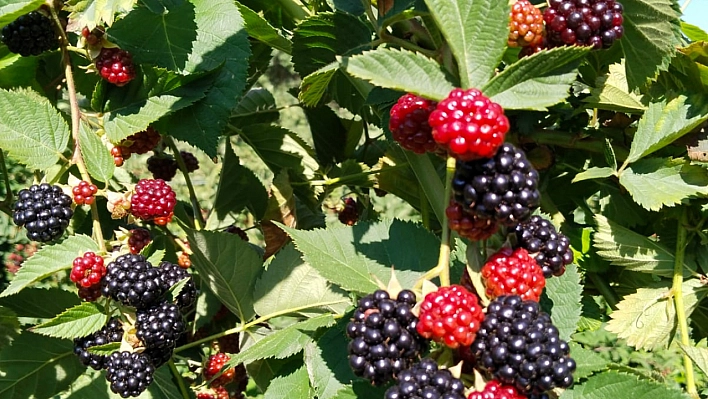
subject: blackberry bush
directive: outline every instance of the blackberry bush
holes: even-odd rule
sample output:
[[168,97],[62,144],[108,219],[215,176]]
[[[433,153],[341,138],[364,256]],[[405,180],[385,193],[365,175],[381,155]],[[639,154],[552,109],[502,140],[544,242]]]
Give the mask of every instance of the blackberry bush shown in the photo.
[[27,236],[30,240],[44,242],[48,242],[59,238],[67,228],[74,212],[71,207],[72,199],[62,191],[61,187],[56,185],[52,186],[46,183],[38,184],[33,185],[26,189],[22,189],[18,194],[18,198],[13,207],[12,217],[15,224],[27,228]]
[[124,352],[114,352],[108,357],[105,364],[106,372],[106,378],[110,384],[110,390],[124,398],[131,397],[136,397],[146,390],[153,380],[153,376],[155,368],[147,355],[139,353]]
[[520,248],[527,250],[534,258],[537,264],[542,268],[544,276],[549,279],[552,276],[561,276],[565,271],[565,267],[573,262],[573,253],[570,247],[569,239],[564,235],[558,232],[550,221],[546,220],[540,216],[534,215],[528,220],[517,225],[514,231],[516,236],[516,245]]
[[19,54],[24,57],[29,56],[36,56],[41,54],[46,51],[57,49],[59,45],[58,36],[54,29],[51,19],[36,10],[20,17],[3,27],[1,33],[1,39],[11,52]]
[[126,305],[141,309],[145,309],[158,302],[165,291],[159,269],[152,266],[143,255],[127,254],[120,256],[107,265],[107,273],[102,281],[102,294]]
[[81,363],[85,366],[90,367],[96,370],[100,370],[106,368],[108,356],[91,353],[87,349],[93,346],[98,346],[121,341],[124,331],[121,323],[117,318],[112,318],[102,329],[88,336],[74,339],[74,352],[78,357]]
[[428,359],[424,359],[414,365],[410,368],[402,371],[399,375],[397,384],[387,390],[384,396],[385,399],[406,399],[429,398],[461,399],[465,399],[464,392],[464,385],[459,379],[452,376],[451,372],[445,369],[439,369],[437,364],[434,360]]

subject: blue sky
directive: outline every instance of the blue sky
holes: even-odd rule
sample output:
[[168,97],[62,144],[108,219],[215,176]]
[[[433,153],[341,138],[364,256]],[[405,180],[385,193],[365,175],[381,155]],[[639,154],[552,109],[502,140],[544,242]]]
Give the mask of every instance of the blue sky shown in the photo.
[[[708,0],[691,0],[691,1],[685,11],[682,19],[686,22],[701,27],[704,31],[708,32]],[[684,5],[686,0],[679,0],[679,4]]]

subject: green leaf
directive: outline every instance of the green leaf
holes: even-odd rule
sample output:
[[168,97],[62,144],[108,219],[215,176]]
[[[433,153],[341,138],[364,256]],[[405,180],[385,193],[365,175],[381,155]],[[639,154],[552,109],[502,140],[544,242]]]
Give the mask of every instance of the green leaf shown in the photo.
[[565,391],[560,395],[559,399],[615,399],[620,398],[643,399],[689,399],[689,396],[678,390],[670,388],[664,384],[645,379],[641,380],[635,375],[628,374],[611,371],[606,371],[590,378],[583,384],[574,386],[570,389]]
[[[676,312],[670,286],[667,283],[665,287],[657,288],[639,288],[636,293],[624,297],[617,305],[617,309],[610,314],[611,319],[607,324],[606,329],[617,334],[619,338],[626,339],[628,344],[637,348],[651,350],[667,347],[674,335],[677,327]],[[699,302],[708,295],[708,289],[702,285],[698,279],[691,279],[682,284],[683,297],[686,314],[690,315]]]
[[[419,225],[398,220],[393,221],[361,222],[352,227],[344,226],[306,231],[298,230],[281,226],[293,239],[298,250],[303,253],[304,259],[324,277],[345,289],[361,293],[367,293],[377,289],[373,276],[377,277],[384,282],[389,281],[392,266],[403,287],[411,288],[424,271],[428,270],[436,264],[440,241],[431,232]],[[412,252],[410,248],[417,248]]]
[[331,314],[325,314],[291,325],[281,330],[274,331],[254,344],[245,348],[242,348],[240,353],[235,355],[227,362],[227,366],[235,366],[241,363],[247,364],[256,360],[272,358],[283,359],[302,351],[305,345],[313,339],[309,335],[320,327],[328,327],[334,324],[334,320]]
[[59,244],[43,247],[25,262],[13,279],[10,284],[0,295],[0,297],[4,297],[18,293],[19,291],[33,283],[37,282],[61,270],[70,269],[75,258],[88,251],[98,251],[98,246],[90,237],[83,235],[75,235],[69,237]]
[[[659,243],[615,223],[600,215],[596,215],[597,230],[593,238],[597,254],[607,261],[616,266],[620,266],[632,271],[648,273],[666,277],[672,277],[675,259],[673,250],[668,249]],[[693,268],[684,263],[684,273],[688,276]]]
[[65,10],[70,12],[69,19],[79,27],[87,26],[90,30],[99,25],[104,25],[111,26],[115,19],[116,15],[121,15],[131,11],[138,0],[68,0]]
[[152,254],[148,255],[145,252],[146,249],[150,250],[152,247],[149,243],[148,245],[144,247],[141,251],[141,255],[146,256],[149,263],[156,266],[164,259],[165,253],[166,251],[162,249],[155,250]]
[[626,0],[621,2],[624,8],[624,35],[620,41],[626,60],[627,81],[631,90],[642,87],[650,80],[654,79],[660,71],[667,71],[670,61],[680,43],[678,39],[678,32],[680,28],[679,12],[676,2],[671,0]]
[[403,50],[380,48],[341,61],[348,73],[354,76],[368,81],[377,86],[411,93],[434,100],[441,100],[447,97],[454,86],[447,79],[439,64],[433,60],[421,54]]
[[577,68],[581,60],[590,50],[586,47],[559,47],[551,50],[537,53],[529,57],[525,57],[514,63],[490,80],[484,87],[483,92],[493,100],[506,109],[544,110],[548,107],[563,101],[568,95],[569,90],[577,75]]
[[203,279],[200,280],[199,292],[195,309],[195,316],[194,329],[197,330],[209,323],[212,319],[222,308],[222,304],[216,295],[212,293],[208,287],[208,283]]
[[629,91],[625,69],[623,64],[616,63],[609,66],[609,74],[598,77],[595,83],[595,87],[590,90],[591,96],[583,100],[590,107],[595,107],[607,110],[631,113],[635,114],[644,112],[646,108],[642,102],[639,96]]
[[292,54],[292,42],[287,38],[283,36],[267,21],[251,9],[237,2],[236,4],[241,13],[245,23],[245,28],[249,36],[266,44],[287,54]]
[[299,24],[293,35],[292,59],[295,71],[304,77],[333,62],[340,56],[354,55],[370,48],[369,44],[371,40],[371,30],[359,19],[352,15],[340,12],[331,13],[325,12],[316,14]]
[[626,162],[631,163],[664,147],[689,132],[708,119],[708,102],[704,96],[693,96],[689,97],[681,95],[671,100],[655,103],[651,103],[639,122],[638,127],[633,139],[629,155]]
[[69,308],[79,304],[80,300],[76,293],[56,288],[45,289],[43,288],[27,288],[9,297],[0,298],[0,306],[6,307],[13,310],[20,317],[38,319],[49,319]]
[[114,352],[119,351],[121,346],[121,342],[113,342],[102,345],[93,346],[86,348],[90,353],[99,355],[104,356],[108,356]]
[[264,394],[263,399],[280,399],[284,398],[293,399],[309,399],[313,398],[307,371],[306,367],[303,365],[295,371],[287,375],[282,375],[274,378],[268,387]]
[[51,397],[67,388],[85,369],[73,352],[73,341],[44,337],[40,335],[25,331],[13,341],[12,345],[0,352],[0,373],[3,377],[0,381],[0,396],[4,399],[23,399],[30,398],[45,399]]
[[579,173],[573,178],[572,183],[578,182],[591,179],[597,179],[606,178],[614,175],[616,171],[612,168],[608,167],[592,167]]
[[568,341],[577,328],[577,324],[580,318],[582,307],[581,300],[583,287],[580,282],[580,277],[576,264],[571,264],[566,267],[566,271],[562,276],[550,278],[546,280],[546,288],[544,292],[552,302],[553,306],[549,313],[554,324],[559,330],[560,338]]
[[99,306],[92,302],[85,302],[81,304],[66,310],[52,319],[44,323],[35,326],[31,328],[33,332],[52,337],[59,338],[66,338],[70,339],[84,337],[101,329],[107,323],[107,317]]
[[343,292],[333,289],[325,278],[320,275],[314,268],[302,260],[302,256],[292,245],[288,245],[277,253],[274,259],[256,283],[254,294],[254,307],[257,314],[262,315],[276,315],[296,314],[305,315],[326,312],[342,315],[347,307],[351,305],[351,301]]
[[426,197],[438,221],[442,222],[444,219],[444,213],[447,206],[444,202],[444,195],[445,191],[444,186],[428,154],[415,154],[409,151],[404,151],[404,154],[415,174]]
[[262,261],[258,253],[252,249],[250,245],[234,234],[186,229],[193,256],[192,263],[204,281],[207,281],[209,289],[217,295],[224,305],[244,322],[248,320],[254,315],[253,304],[253,287],[256,279],[262,270]]
[[310,126],[316,154],[319,163],[323,166],[331,166],[336,162],[341,162],[345,160],[345,151],[349,133],[342,121],[332,108],[324,105],[316,108],[304,108],[303,110]]
[[171,286],[165,295],[168,300],[172,303],[177,303],[177,298],[187,284],[190,280],[190,278],[183,278]]
[[[72,383],[70,387],[52,399],[81,399],[96,398],[119,399],[122,397],[112,392],[103,372],[87,368],[84,374],[80,376]],[[153,383],[138,397],[141,399],[183,399],[170,371],[169,367],[159,367],[153,375]]]
[[687,198],[698,196],[704,197],[708,192],[708,171],[700,166],[691,164],[682,159],[674,159],[652,158],[642,160],[635,163],[621,173],[619,177],[620,184],[630,193],[634,201],[648,210],[658,211],[664,206],[673,206],[680,203]]
[[681,21],[681,29],[684,34],[692,41],[696,42],[701,41],[708,41],[708,34],[704,30],[697,26]]
[[279,111],[276,106],[275,100],[273,96],[268,90],[261,88],[252,88],[243,96],[231,115],[230,123],[239,127],[262,123],[269,123],[276,122],[280,115]]
[[508,24],[510,9],[507,2],[495,0],[424,0],[457,61],[463,88],[483,87],[492,76],[502,57],[505,50],[508,34]]
[[85,161],[88,172],[95,179],[104,182],[108,182],[113,175],[115,168],[115,163],[108,149],[97,135],[90,128],[87,123],[81,120],[80,129],[80,145],[82,154]]
[[301,83],[298,98],[304,105],[314,107],[318,105],[325,94],[331,81],[339,69],[341,64],[336,61],[325,66],[305,77]]
[[30,90],[20,89],[11,91],[0,89],[0,141],[0,148],[7,152],[10,157],[32,169],[48,169],[63,158],[63,152],[67,150],[70,134],[69,128],[65,120],[47,99]]
[[347,385],[352,383],[356,378],[353,373],[346,357],[336,355],[347,348],[347,340],[345,330],[348,320],[342,319],[315,342],[308,343],[305,347],[304,358],[316,395],[320,399],[329,399],[337,397],[346,389]]
[[35,10],[45,2],[41,0],[0,0],[0,28],[1,28],[23,15]]
[[0,307],[0,350],[4,349],[12,343],[16,336],[20,334],[20,323],[16,314],[10,309],[6,307]]
[[585,348],[574,342],[570,342],[570,356],[576,361],[576,369],[573,373],[574,380],[578,381],[591,375],[599,371],[604,371],[609,363],[609,361],[605,359],[600,355],[591,350]]
[[704,374],[708,375],[708,348],[689,346],[691,345],[685,345],[679,342],[678,344],[682,350],[686,353],[696,365]]

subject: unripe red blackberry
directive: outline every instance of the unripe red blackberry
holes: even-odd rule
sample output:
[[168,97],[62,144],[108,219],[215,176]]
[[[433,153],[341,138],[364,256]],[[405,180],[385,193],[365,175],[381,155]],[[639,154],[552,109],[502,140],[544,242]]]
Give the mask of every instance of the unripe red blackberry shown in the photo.
[[434,140],[452,156],[460,160],[469,160],[492,157],[496,153],[497,149],[504,141],[505,136],[509,129],[509,122],[499,104],[493,102],[476,89],[463,90],[459,89],[454,89],[447,98],[441,101],[429,117],[429,122]]
[[229,225],[225,231],[229,233],[238,235],[241,239],[247,242],[249,241],[249,238],[247,234],[244,230],[239,227],[234,225]]
[[[215,377],[230,358],[226,353],[221,353],[221,352],[209,357],[204,368],[204,377],[206,380],[210,380]],[[223,386],[234,380],[235,374],[235,368],[228,368],[217,378],[211,381],[209,385],[211,387]]]
[[70,275],[71,281],[77,284],[77,286],[87,288],[93,286],[100,285],[102,277],[106,274],[106,270],[103,258],[92,252],[85,252],[82,257],[77,257],[73,262],[73,266]]
[[174,158],[170,157],[166,157],[150,156],[147,161],[147,167],[148,171],[152,173],[154,179],[160,179],[166,181],[171,181],[174,177],[178,169],[178,165]]
[[54,29],[52,21],[38,11],[34,11],[19,17],[15,20],[2,28],[1,35],[2,42],[6,44],[10,52],[19,54],[22,56],[36,56],[46,51],[53,50],[59,47],[58,36]]
[[72,193],[74,197],[74,202],[78,205],[84,204],[89,205],[93,204],[94,200],[95,200],[94,196],[98,190],[96,185],[90,183],[85,181],[80,181],[78,185],[72,188]]
[[153,376],[155,369],[148,356],[143,353],[133,353],[125,351],[123,352],[115,352],[110,355],[106,362],[106,378],[109,382],[111,391],[119,395],[124,398],[131,397],[136,397],[146,390],[153,380]]
[[123,157],[122,148],[119,146],[115,146],[111,148],[110,152],[112,157],[113,157],[114,163],[116,167],[121,167],[124,163],[125,158]]
[[537,215],[533,215],[528,221],[523,222],[516,226],[515,231],[518,247],[526,249],[534,258],[537,264],[542,268],[544,276],[549,279],[552,276],[561,276],[565,271],[565,266],[573,262],[573,254],[569,240],[566,236],[558,232],[550,222]]
[[342,209],[338,213],[338,218],[340,222],[349,226],[353,226],[357,222],[359,217],[359,213],[356,200],[350,197],[344,199],[344,205]]
[[458,284],[445,287],[440,287],[437,291],[427,294],[420,307],[419,321],[417,325],[417,331],[422,337],[443,343],[452,349],[461,346],[469,346],[473,341],[476,333],[484,316],[482,307],[478,302],[477,296],[471,293]]
[[356,375],[367,379],[376,385],[382,385],[394,378],[401,371],[409,367],[419,359],[422,352],[427,349],[427,341],[420,336],[416,330],[418,319],[413,313],[412,309],[416,302],[415,294],[408,290],[401,291],[395,300],[390,298],[388,293],[382,290],[378,290],[371,294],[359,299],[358,306],[353,315],[352,321],[347,325],[347,335],[351,340],[348,346],[349,363]]
[[498,228],[498,224],[494,220],[481,218],[477,216],[472,212],[464,208],[453,200],[446,209],[446,214],[448,218],[448,224],[451,230],[455,231],[462,237],[467,238],[473,241],[479,241],[487,239],[497,232]]
[[141,179],[135,187],[135,192],[131,198],[131,202],[130,213],[136,218],[148,221],[153,221],[155,224],[163,226],[170,222],[173,216],[173,211],[176,204],[176,195],[172,189],[164,180],[158,179]]
[[419,154],[436,151],[438,147],[432,136],[432,130],[428,122],[428,118],[437,105],[435,101],[425,99],[409,93],[401,97],[395,105],[391,108],[390,113],[389,129],[394,139],[404,148]]
[[464,385],[461,380],[455,378],[449,370],[445,369],[438,369],[438,365],[434,360],[425,358],[410,368],[399,373],[397,384],[388,389],[384,395],[384,399],[416,399],[421,398],[464,399]]
[[102,329],[88,336],[74,339],[74,353],[78,356],[81,363],[96,370],[100,370],[105,367],[107,356],[92,353],[88,351],[89,347],[104,345],[115,342],[120,342],[124,332],[120,321],[113,317]]
[[73,213],[71,208],[72,198],[62,192],[61,187],[44,183],[38,185],[33,185],[26,189],[22,189],[18,194],[18,198],[13,207],[13,222],[19,226],[24,226],[27,230],[27,235],[30,240],[44,242],[48,242],[60,237],[68,226]]
[[525,395],[520,394],[513,386],[507,385],[503,385],[496,380],[492,380],[487,383],[482,391],[473,391],[468,397],[468,399],[528,399]]
[[178,265],[165,261],[164,261],[159,264],[160,277],[165,291],[169,290],[172,286],[185,279],[187,279],[187,281],[180,292],[175,299],[180,310],[184,310],[191,307],[196,302],[197,292],[192,276],[188,271]]
[[136,73],[131,54],[118,48],[103,48],[95,61],[96,68],[102,78],[117,86],[122,86],[134,79]]
[[556,387],[569,388],[573,382],[572,374],[576,367],[575,361],[569,357],[569,345],[559,338],[559,331],[552,323],[549,315],[541,311],[538,303],[534,301],[523,301],[517,296],[500,296],[490,303],[484,320],[471,347],[472,352],[479,368],[493,375],[500,383],[513,386],[524,395],[539,395]]
[[138,309],[144,309],[152,306],[157,303],[165,291],[158,268],[154,268],[142,255],[127,254],[118,257],[107,265],[107,272],[102,281],[102,294],[120,302],[125,305],[134,307]]
[[186,332],[186,326],[181,313],[177,305],[170,303],[165,300],[150,307],[137,311],[135,325],[136,335],[142,342],[147,349],[164,349],[167,351],[171,350],[176,346],[177,340]]
[[541,295],[545,286],[545,280],[542,270],[524,248],[513,249],[504,247],[490,257],[481,269],[481,273],[487,296],[492,299],[504,295],[518,295],[523,300],[539,301]]
[[136,228],[130,230],[130,235],[128,239],[128,244],[130,253],[135,254],[139,254],[145,246],[147,246],[151,241],[151,237],[149,231],[143,228]]
[[519,59],[525,57],[530,56],[548,48],[548,43],[546,38],[544,37],[539,44],[523,47],[519,53],[518,57]]
[[530,217],[532,211],[540,205],[540,194],[538,190],[538,174],[521,150],[508,143],[503,143],[493,158],[466,162],[458,161],[452,184],[455,201],[479,217],[492,219],[502,224],[513,226]]
[[77,283],[78,292],[78,296],[83,300],[87,302],[93,302],[99,299],[102,295],[102,288],[100,284],[92,286],[86,287],[82,287]]
[[188,172],[192,172],[197,170],[198,168],[199,170],[199,163],[197,159],[192,153],[185,151],[180,151],[180,155],[183,161]]
[[624,32],[623,25],[623,6],[615,0],[553,0],[544,13],[544,19],[548,28],[548,38],[549,46],[554,47],[568,45],[591,46],[596,49],[609,48],[614,42],[622,37]]
[[516,47],[537,46],[543,41],[545,34],[544,19],[541,11],[537,8],[528,0],[518,0],[512,5],[510,15],[510,31],[507,43],[509,47]]

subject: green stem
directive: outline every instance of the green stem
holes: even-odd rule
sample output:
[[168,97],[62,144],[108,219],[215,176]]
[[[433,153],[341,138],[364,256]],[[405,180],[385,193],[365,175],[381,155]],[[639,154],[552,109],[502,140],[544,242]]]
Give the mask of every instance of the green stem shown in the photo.
[[168,364],[169,364],[170,369],[175,379],[176,380],[183,399],[189,399],[190,397],[183,379],[176,367],[173,360],[170,360]]
[[447,205],[444,201],[444,195],[445,191],[444,186],[433,164],[427,154],[419,155],[408,151],[404,151],[405,156],[424,192],[438,221],[444,220],[445,209]]
[[[604,139],[584,138],[566,132],[543,129],[540,129],[527,136],[523,136],[511,133],[507,135],[507,140],[513,143],[533,143],[550,145],[572,149],[579,149],[604,155],[606,143]],[[628,157],[629,152],[626,148],[620,147],[613,147],[615,153],[618,160],[623,161]]]
[[429,57],[433,58],[437,56],[437,52],[432,50],[428,50],[408,41],[389,34],[385,32],[381,32],[380,35],[381,39],[387,43],[393,44],[405,49],[423,54]]
[[[442,226],[442,233],[440,250],[438,263],[438,267],[440,271],[440,280],[441,286],[450,286],[450,255],[451,251],[450,244],[450,228],[449,228],[447,215],[444,211],[443,215]],[[448,157],[446,165],[445,191],[444,196],[444,207],[450,202],[452,190],[452,182],[455,172],[456,160],[452,157]]]
[[378,23],[376,16],[373,14],[371,0],[361,0],[362,5],[368,18],[374,29],[374,31],[378,31],[379,30]]
[[172,137],[168,136],[164,138],[164,140],[172,150],[174,157],[177,162],[179,168],[183,175],[189,192],[191,204],[194,209],[195,218],[194,221],[196,230],[201,230],[206,223],[201,212],[201,208],[187,169],[183,159]]
[[13,200],[13,196],[12,189],[10,183],[9,175],[7,167],[5,161],[4,152],[0,148],[0,167],[3,178],[5,184],[6,194],[5,199],[2,201],[3,205],[7,205],[11,204]]
[[329,186],[339,184],[346,184],[347,181],[356,180],[367,176],[376,174],[383,173],[397,169],[406,168],[409,166],[407,163],[403,163],[392,166],[390,166],[385,169],[377,169],[359,173],[325,180],[315,180],[304,182],[295,182],[290,184],[293,186],[311,185],[324,186]]
[[[689,347],[690,343],[687,316],[682,293],[684,260],[687,243],[687,231],[688,217],[687,210],[684,206],[678,225],[677,239],[675,259],[672,290],[676,311],[676,315],[679,327],[681,343]],[[687,390],[690,396],[697,399],[698,397],[692,361],[688,355],[683,354]]]
[[593,284],[598,290],[612,310],[616,310],[619,299],[617,295],[611,287],[602,277],[595,273],[588,272],[586,275],[592,282]]

